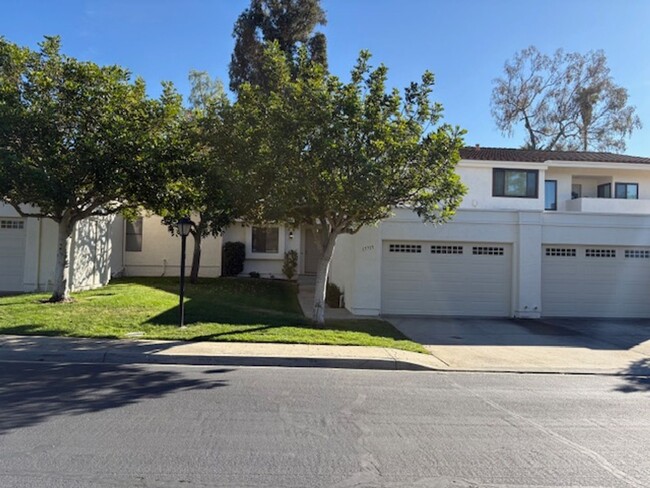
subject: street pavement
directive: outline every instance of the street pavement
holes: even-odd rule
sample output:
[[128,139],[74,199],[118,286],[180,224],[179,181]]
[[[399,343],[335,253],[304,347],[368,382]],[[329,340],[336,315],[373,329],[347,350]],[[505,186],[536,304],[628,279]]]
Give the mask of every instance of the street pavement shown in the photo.
[[99,364],[65,364],[57,362],[0,362],[0,484],[3,488],[154,487],[456,487],[650,487],[650,379],[637,376],[559,375],[350,370],[346,369]]

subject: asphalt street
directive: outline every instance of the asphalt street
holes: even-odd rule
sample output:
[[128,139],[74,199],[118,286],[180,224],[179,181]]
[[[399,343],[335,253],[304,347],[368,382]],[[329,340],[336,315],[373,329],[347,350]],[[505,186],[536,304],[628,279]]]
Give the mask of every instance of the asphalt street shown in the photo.
[[582,375],[488,374],[248,367],[240,368],[1,362],[0,367],[0,487],[7,487],[320,487],[646,487],[650,486],[650,382],[649,378]]

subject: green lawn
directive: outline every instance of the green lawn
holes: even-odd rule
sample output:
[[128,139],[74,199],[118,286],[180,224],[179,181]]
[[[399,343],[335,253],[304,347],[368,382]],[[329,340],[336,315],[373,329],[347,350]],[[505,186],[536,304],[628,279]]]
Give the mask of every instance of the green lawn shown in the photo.
[[5,334],[116,338],[135,337],[146,339],[155,339],[350,345],[389,347],[427,353],[421,345],[408,340],[387,322],[379,320],[358,320],[328,321],[325,328],[314,327],[301,313],[296,294],[296,285],[289,282],[272,280],[222,278],[202,280],[199,284],[186,286],[185,322],[189,327],[182,329],[178,328],[178,278],[133,278],[116,280],[104,288],[73,294],[74,302],[57,304],[41,303],[49,294],[34,294],[0,297],[0,332]]

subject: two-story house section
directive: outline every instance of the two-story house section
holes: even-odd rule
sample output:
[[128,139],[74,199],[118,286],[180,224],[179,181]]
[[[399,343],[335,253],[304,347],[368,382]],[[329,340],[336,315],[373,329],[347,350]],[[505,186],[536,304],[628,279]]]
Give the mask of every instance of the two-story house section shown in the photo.
[[395,209],[395,216],[374,227],[365,228],[356,235],[342,237],[335,252],[331,279],[344,289],[346,307],[356,314],[413,315],[501,316],[535,317],[546,316],[622,317],[650,317],[650,158],[593,152],[554,151],[484,148],[463,148],[457,172],[469,190],[452,222],[437,226],[425,224],[408,208]]

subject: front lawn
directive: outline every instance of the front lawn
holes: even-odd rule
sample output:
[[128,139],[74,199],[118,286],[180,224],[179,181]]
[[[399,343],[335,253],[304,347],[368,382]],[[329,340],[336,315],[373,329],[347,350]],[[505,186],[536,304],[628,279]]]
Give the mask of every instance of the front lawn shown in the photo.
[[203,279],[198,285],[186,285],[185,322],[188,327],[182,330],[178,326],[178,278],[131,278],[116,280],[104,288],[73,294],[74,302],[58,304],[41,303],[49,294],[34,294],[0,297],[0,333],[7,334],[115,338],[135,337],[145,339],[187,340],[352,345],[388,347],[426,353],[422,346],[407,339],[387,322],[380,320],[358,320],[328,321],[325,328],[314,327],[301,313],[296,294],[296,285],[288,282],[242,278]]

